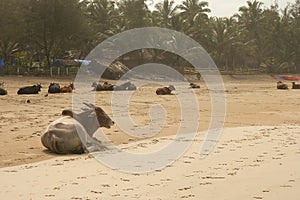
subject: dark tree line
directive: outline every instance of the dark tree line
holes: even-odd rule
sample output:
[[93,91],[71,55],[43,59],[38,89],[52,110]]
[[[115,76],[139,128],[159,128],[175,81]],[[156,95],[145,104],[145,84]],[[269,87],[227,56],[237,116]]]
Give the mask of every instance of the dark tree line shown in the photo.
[[[210,8],[208,2],[196,0],[186,0],[177,6],[173,0],[163,0],[155,5],[155,10],[149,10],[146,0],[122,0],[118,1],[104,0],[83,1],[79,0],[0,0],[0,59],[4,59],[7,68],[11,67],[11,62],[23,68],[35,61],[41,62],[44,67],[50,67],[55,58],[63,58],[68,50],[78,50],[82,58],[100,42],[113,35],[129,29],[149,26],[169,28],[183,33],[193,38],[208,51],[216,63],[218,67],[232,70],[249,67],[253,67],[268,72],[300,72],[300,0],[296,0],[280,10],[276,3],[267,9],[259,0],[248,1],[232,16],[227,18],[209,17]],[[163,52],[148,50],[155,61]]]

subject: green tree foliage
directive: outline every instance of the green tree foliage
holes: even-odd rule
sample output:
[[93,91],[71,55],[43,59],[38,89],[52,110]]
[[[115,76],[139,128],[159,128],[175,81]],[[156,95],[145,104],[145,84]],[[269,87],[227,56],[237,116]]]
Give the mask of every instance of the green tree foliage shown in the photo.
[[7,67],[9,62],[10,63],[12,56],[20,50],[20,47],[22,38],[23,26],[22,14],[21,10],[22,8],[22,3],[21,1],[19,5],[19,1],[15,0],[1,0],[0,3],[0,54],[0,58],[2,58],[6,61]]
[[[282,9],[275,4],[266,9],[261,0],[248,0],[244,6],[240,7],[235,15],[223,18],[219,18],[209,15],[210,10],[208,1],[194,0],[185,0],[178,4],[173,0],[161,0],[155,4],[151,10],[148,6],[150,0],[25,0],[0,0],[0,57],[8,63],[12,60],[20,60],[20,63],[29,62],[36,60],[41,62],[50,67],[54,58],[61,58],[67,50],[73,49],[80,51],[85,55],[98,44],[107,38],[118,33],[134,28],[153,26],[172,29],[186,34],[194,39],[207,50],[215,61],[218,67],[233,70],[252,67],[272,73],[300,71],[300,0],[295,0]],[[166,51],[142,50],[131,54],[139,59],[148,59],[151,54],[154,61],[158,62],[168,54]],[[181,61],[176,56],[170,55],[174,62]],[[185,62],[177,62],[181,64]]]
[[81,11],[82,2],[81,4],[79,0],[29,0],[25,13],[26,33],[26,37],[28,44],[36,49],[41,50],[45,58],[46,64],[49,68],[52,64],[53,58],[69,48],[75,47],[79,44],[75,42],[77,38],[84,39],[83,35],[84,31],[83,23],[84,21],[83,14]]
[[164,1],[159,3],[155,5],[155,7],[157,10],[155,14],[157,15],[155,16],[157,19],[155,26],[156,25],[158,25],[160,27],[170,28],[174,28],[173,25],[174,25],[172,20],[177,13],[178,8],[179,7],[175,6],[175,2],[173,0],[169,1],[170,0],[164,0]]
[[208,14],[210,10],[208,7],[208,2],[204,1],[194,0],[186,0],[181,3],[183,4],[178,6],[181,15],[183,19],[182,22],[183,22],[183,26],[182,30],[183,32],[197,41],[203,46],[208,49],[208,39],[210,32],[210,30]]
[[126,30],[134,28],[138,28],[147,26],[150,22],[151,21],[149,16],[150,12],[148,9],[147,5],[145,0],[121,0],[117,2],[118,10],[120,18],[118,19],[122,20],[120,21],[125,20],[125,22]]
[[109,37],[124,30],[124,26],[120,23],[118,13],[116,7],[115,9],[116,4],[114,1],[108,0],[94,0],[88,4],[87,11],[86,13],[90,21],[89,27],[92,32],[93,32],[95,41],[94,40],[95,45],[100,42]]

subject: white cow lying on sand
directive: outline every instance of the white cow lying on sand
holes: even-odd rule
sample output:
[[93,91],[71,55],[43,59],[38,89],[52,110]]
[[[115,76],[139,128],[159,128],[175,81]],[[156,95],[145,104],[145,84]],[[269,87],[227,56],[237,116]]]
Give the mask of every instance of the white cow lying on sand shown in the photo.
[[[95,151],[105,149],[105,147],[98,144],[100,144],[96,139],[92,138],[93,135],[99,127],[103,127],[110,128],[114,123],[106,113],[99,107],[95,107],[94,105],[85,103],[89,108],[82,112],[78,114],[74,113],[69,110],[64,110],[62,113],[63,116],[50,124],[47,129],[45,133],[41,136],[41,140],[42,144],[52,152],[60,154],[77,153],[84,153],[86,150],[91,151]],[[86,146],[82,144],[86,144]]]

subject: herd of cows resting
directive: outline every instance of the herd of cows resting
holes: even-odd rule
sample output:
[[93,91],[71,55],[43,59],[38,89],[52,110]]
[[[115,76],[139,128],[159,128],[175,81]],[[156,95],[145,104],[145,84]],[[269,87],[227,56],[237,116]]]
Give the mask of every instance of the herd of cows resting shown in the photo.
[[[41,137],[41,144],[49,150],[54,153],[60,154],[79,153],[98,151],[106,149],[97,139],[93,137],[94,134],[99,127],[109,128],[114,125],[114,121],[108,116],[102,108],[89,103],[83,103],[88,107],[80,113],[75,113],[70,110],[62,110],[62,117],[52,122]],[[94,91],[109,91],[132,90],[137,90],[136,86],[130,82],[127,82],[117,86],[105,82],[102,84],[94,82],[91,86]],[[65,93],[74,91],[74,86],[72,83],[66,86],[61,87],[58,83],[50,83],[48,89],[48,93]],[[39,83],[38,85],[23,87],[18,90],[17,94],[38,94],[42,87]],[[172,84],[171,86],[165,87],[157,88],[156,93],[158,95],[171,95],[175,88]],[[277,89],[288,89],[288,85],[278,80],[277,85]],[[7,91],[3,88],[4,84],[3,81],[0,85],[0,95],[7,95]],[[292,89],[300,89],[300,85],[293,82]],[[190,88],[200,88],[200,86],[190,82]]]
[[[277,89],[287,90],[288,89],[288,85],[287,84],[282,82],[283,81],[278,81],[277,84]],[[292,82],[292,89],[300,89],[300,84],[296,84],[295,82]]]
[[[88,107],[79,113],[75,113],[71,110],[63,110],[60,118],[51,123],[41,137],[41,144],[51,152],[59,154],[80,153],[104,150],[106,147],[102,145],[100,141],[93,137],[94,134],[98,128],[102,127],[109,128],[114,125],[114,121],[108,116],[102,108],[89,103],[83,103]],[[108,91],[135,90],[138,88],[129,81],[116,86],[106,82],[102,84],[94,82],[91,86],[94,91]],[[50,83],[47,95],[50,93],[67,93],[71,92],[75,89],[73,83],[62,87],[57,83]],[[25,94],[38,94],[42,87],[40,83],[36,85],[23,87],[19,89],[17,93],[18,95]],[[171,95],[175,88],[173,85],[167,87],[157,88],[156,93],[158,95]],[[0,95],[7,95],[7,92],[4,88],[4,81],[0,85]],[[191,83],[189,88],[200,88],[200,86],[193,83]]]
[[[121,91],[126,90],[130,91],[138,89],[137,88],[137,87],[129,81],[119,85],[113,85],[107,82],[102,83],[104,84],[94,82],[91,86],[93,89],[93,91]],[[49,87],[48,88],[48,93],[70,93],[75,89],[73,83],[70,84],[62,87],[57,83],[50,83]],[[42,87],[41,84],[35,84],[37,85],[23,87],[18,89],[17,93],[18,95],[27,94],[38,94],[41,90]],[[159,95],[171,95],[173,90],[175,90],[175,86],[171,85],[170,86],[156,89],[156,94]],[[7,92],[4,88],[4,82],[0,82],[0,95],[5,95],[9,94]],[[196,84],[192,83],[190,83],[190,87],[193,88],[200,88],[200,86]]]
[[[73,83],[70,84],[62,87],[57,83],[50,83],[48,91],[48,93],[70,93],[73,91],[74,87]],[[41,84],[35,84],[37,85],[21,87],[17,92],[18,95],[27,94],[38,94],[41,90],[42,87]],[[4,88],[4,82],[1,82],[0,85],[0,95],[7,95],[8,93]]]
[[[94,82],[91,86],[93,89],[93,91],[111,91],[132,90],[136,90],[137,88],[136,86],[129,81],[119,85],[113,85],[107,82],[102,83],[104,84]],[[48,93],[70,93],[74,90],[74,86],[72,82],[71,84],[61,87],[58,83],[50,83],[50,84],[48,88]],[[41,90],[42,87],[40,83],[36,85],[23,87],[18,90],[17,93],[18,95],[25,94],[38,94]],[[171,85],[170,86],[156,89],[156,94],[159,95],[170,95],[173,90],[175,90],[175,86]],[[282,82],[283,81],[278,81],[277,84],[277,89],[283,89],[285,90],[289,88],[287,84]],[[4,82],[0,82],[0,95],[7,95],[8,93],[4,88]],[[296,84],[295,82],[292,82],[292,89],[300,89],[300,84]],[[190,88],[200,88],[200,86],[196,84],[192,83],[190,83]]]

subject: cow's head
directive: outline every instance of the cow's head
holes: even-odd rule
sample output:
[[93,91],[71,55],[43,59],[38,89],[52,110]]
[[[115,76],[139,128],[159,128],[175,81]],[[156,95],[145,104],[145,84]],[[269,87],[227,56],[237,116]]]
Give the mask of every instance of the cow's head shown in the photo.
[[41,86],[40,82],[39,84],[35,85],[38,89],[38,91],[41,91],[42,86]]
[[72,88],[73,91],[75,88],[73,83],[70,83],[69,87]]
[[83,103],[89,107],[89,108],[78,114],[77,114],[70,110],[63,110],[62,115],[65,116],[69,116],[75,119],[81,123],[85,128],[87,132],[91,135],[100,127],[110,128],[113,124],[114,126],[114,121],[106,114],[102,108],[93,105],[88,103]]
[[96,88],[97,88],[98,84],[95,82],[93,82],[91,86],[91,87]]
[[114,125],[114,121],[112,121],[110,117],[105,113],[103,109],[99,107],[95,107],[94,110],[96,111],[92,113],[91,113],[90,117],[94,115],[95,112],[97,118],[97,119],[100,126],[100,127],[104,127],[109,128],[113,125]]
[[167,87],[171,90],[170,91],[176,90],[175,89],[174,85],[169,85],[169,87]]

